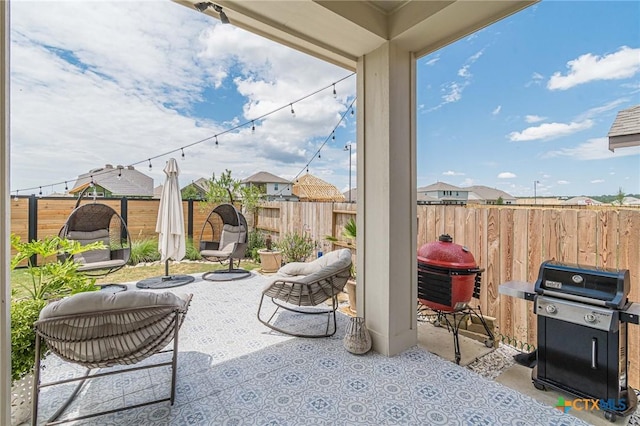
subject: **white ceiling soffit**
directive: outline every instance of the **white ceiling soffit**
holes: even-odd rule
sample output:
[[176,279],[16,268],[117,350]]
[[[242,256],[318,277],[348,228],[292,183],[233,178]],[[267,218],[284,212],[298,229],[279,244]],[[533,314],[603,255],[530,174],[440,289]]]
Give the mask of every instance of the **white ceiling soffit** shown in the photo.
[[[447,1],[415,0],[379,1],[291,0],[287,1],[257,0],[247,0],[237,1],[222,0],[213,2],[222,7],[231,24],[348,69],[355,70],[358,58],[374,50],[388,40],[397,41],[404,48],[423,56],[533,4],[539,0],[453,0]],[[173,0],[198,12],[193,5],[202,0]],[[217,19],[219,15],[210,7],[204,12]]]

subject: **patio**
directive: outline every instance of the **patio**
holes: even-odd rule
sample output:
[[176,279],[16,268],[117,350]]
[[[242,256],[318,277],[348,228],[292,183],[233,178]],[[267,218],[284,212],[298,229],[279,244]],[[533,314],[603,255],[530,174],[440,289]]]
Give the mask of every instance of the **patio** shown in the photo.
[[[241,425],[359,424],[376,425],[407,424],[558,425],[607,424],[599,413],[578,413],[585,421],[554,408],[553,402],[546,404],[504,385],[486,378],[431,353],[420,345],[389,358],[373,352],[360,356],[349,354],[341,344],[348,319],[346,315],[338,315],[338,332],[329,339],[300,339],[275,333],[256,321],[256,311],[265,277],[253,273],[249,279],[216,283],[202,281],[199,274],[194,283],[171,290],[194,294],[193,300],[180,334],[180,349],[176,401],[173,407],[163,403],[102,416],[74,424],[117,425],[137,424],[154,425]],[[101,378],[88,383],[62,417],[75,416],[169,395],[170,372],[153,369],[124,375]],[[42,390],[39,422],[43,421],[57,409],[71,390],[72,384]],[[43,382],[82,372],[50,355],[44,362]],[[297,324],[310,329],[318,318],[299,318],[285,311],[276,320],[283,325]],[[463,356],[476,343],[463,340]],[[516,378],[517,385],[533,389],[529,381]],[[548,391],[544,397],[555,402],[558,398]],[[450,341],[452,337],[443,335],[440,343]]]

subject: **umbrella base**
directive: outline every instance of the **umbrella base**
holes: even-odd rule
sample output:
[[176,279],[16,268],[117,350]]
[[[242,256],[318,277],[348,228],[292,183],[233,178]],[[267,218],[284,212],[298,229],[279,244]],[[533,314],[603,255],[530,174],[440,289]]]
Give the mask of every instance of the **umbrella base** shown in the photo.
[[142,280],[136,283],[136,287],[144,289],[161,289],[175,287],[185,285],[190,283],[194,281],[195,277],[188,275],[167,275],[165,276],[155,277]]
[[246,278],[251,276],[251,272],[243,269],[226,269],[224,270],[218,270],[204,273],[202,277],[204,280],[217,282],[218,281],[228,281],[242,279]]

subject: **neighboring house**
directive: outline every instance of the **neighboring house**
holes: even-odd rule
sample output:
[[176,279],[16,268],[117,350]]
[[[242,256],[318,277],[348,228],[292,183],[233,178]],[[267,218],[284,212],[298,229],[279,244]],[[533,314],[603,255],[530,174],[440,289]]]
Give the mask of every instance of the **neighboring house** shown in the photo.
[[306,174],[296,181],[293,186],[293,194],[297,196],[302,201],[329,202],[344,202],[345,198],[338,188],[331,184],[310,174]]
[[609,149],[613,152],[615,148],[619,148],[636,146],[640,146],[640,105],[635,106],[624,110],[619,111],[613,124],[612,125],[608,134],[609,142]]
[[210,180],[205,178],[200,178],[187,185],[181,189],[182,199],[205,200]]
[[474,186],[463,188],[469,191],[468,198],[468,203],[486,204],[491,205],[500,204],[500,203],[509,205],[518,203],[517,202],[516,198],[501,190],[480,185],[476,185]]
[[441,182],[436,183],[428,186],[417,188],[417,194],[418,202],[422,204],[431,204],[435,203],[444,204],[458,204],[463,205],[468,202],[469,194],[469,190]]
[[91,196],[104,197],[152,198],[154,194],[153,182],[152,178],[138,171],[132,166],[114,166],[107,163],[104,167],[91,170],[87,173],[78,176],[73,188],[68,191],[72,195],[77,196],[85,189],[93,184],[94,190],[89,191]]
[[591,198],[584,196],[579,196],[577,197],[573,197],[561,203],[564,205],[601,205],[604,204],[600,202]]
[[258,187],[265,196],[266,201],[282,200],[291,201],[297,201],[298,197],[294,196],[293,191],[293,186],[290,181],[280,177],[264,171],[260,171],[242,180],[242,183],[246,186],[253,186]]
[[345,196],[345,201],[355,203],[357,200],[357,188],[351,188],[353,189],[343,192],[344,198]]

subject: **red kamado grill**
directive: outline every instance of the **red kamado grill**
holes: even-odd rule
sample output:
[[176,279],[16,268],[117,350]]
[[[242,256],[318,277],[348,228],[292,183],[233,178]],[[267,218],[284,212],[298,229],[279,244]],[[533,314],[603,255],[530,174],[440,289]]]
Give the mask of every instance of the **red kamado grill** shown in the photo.
[[418,250],[417,262],[418,266],[418,298],[420,302],[433,310],[447,312],[455,312],[466,308],[472,297],[479,298],[481,275],[482,270],[476,265],[474,257],[466,247],[453,243],[451,236],[444,234],[436,241],[425,244]]

